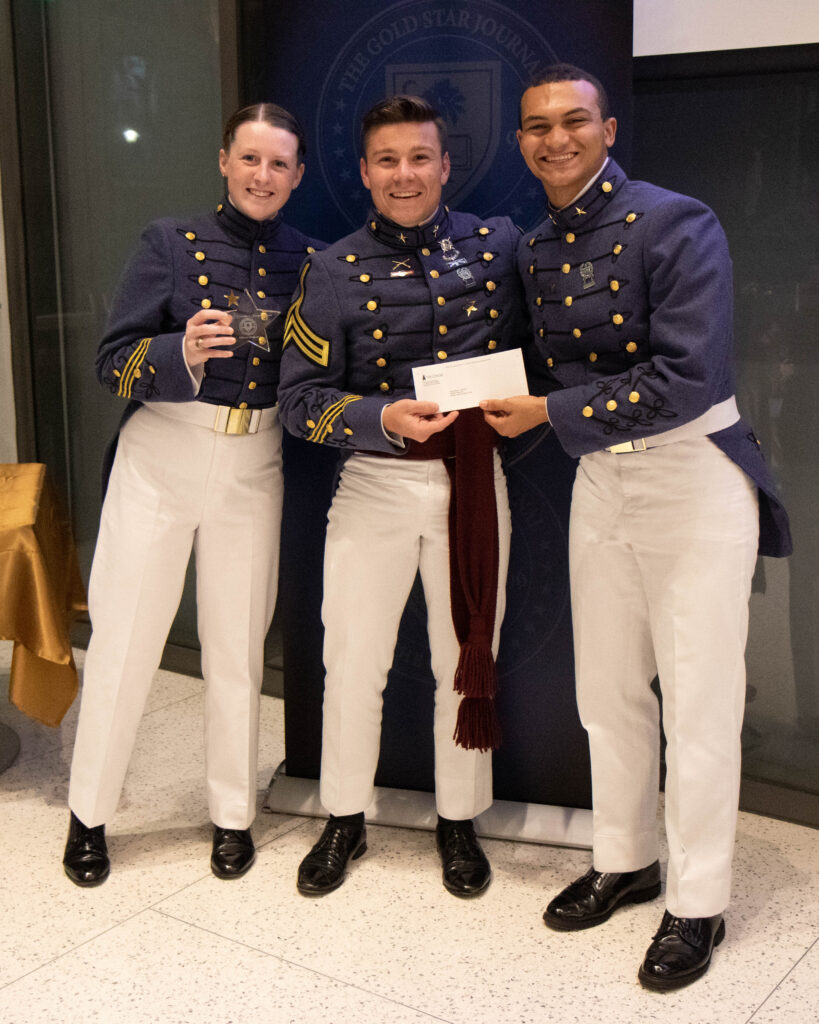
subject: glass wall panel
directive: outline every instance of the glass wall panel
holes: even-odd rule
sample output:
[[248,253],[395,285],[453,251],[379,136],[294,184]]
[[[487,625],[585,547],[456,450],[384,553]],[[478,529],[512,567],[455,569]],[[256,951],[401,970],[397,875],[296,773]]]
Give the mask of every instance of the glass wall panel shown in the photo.
[[743,745],[743,775],[750,779],[819,795],[819,515],[819,459],[814,444],[819,426],[819,203],[819,72],[733,75],[638,82],[636,87],[633,176],[700,198],[715,210],[726,230],[734,261],[736,318],[737,396],[741,412],[752,424],[782,488],[791,519],[795,548],[790,560],[759,559],[754,582],[747,658],[748,685]]

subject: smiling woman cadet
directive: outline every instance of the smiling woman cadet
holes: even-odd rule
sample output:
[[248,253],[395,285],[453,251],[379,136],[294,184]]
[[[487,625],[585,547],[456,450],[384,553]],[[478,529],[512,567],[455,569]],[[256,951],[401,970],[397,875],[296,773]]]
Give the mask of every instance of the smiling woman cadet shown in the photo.
[[[227,121],[218,162],[228,190],[215,211],[187,220],[161,219],[149,225],[123,276],[95,362],[100,382],[129,402],[120,427],[91,574],[89,602],[93,631],[86,658],[82,701],[69,790],[71,820],[63,867],[71,880],[84,887],[104,882],[110,869],[104,831],[117,806],[139,721],[181,594],[191,547],[196,556],[198,625],[205,683],[205,743],[208,804],[214,830],[211,870],[222,879],[241,876],[256,857],[249,827],[255,814],[259,705],[264,641],[276,600],[282,492],[281,447],[276,403],[283,317],[276,317],[293,292],[301,262],[318,244],[282,222],[281,210],[302,178],[305,141],[301,127],[289,113],[270,103],[240,109]],[[231,309],[247,310],[235,335]],[[254,326],[246,343],[241,326]]]

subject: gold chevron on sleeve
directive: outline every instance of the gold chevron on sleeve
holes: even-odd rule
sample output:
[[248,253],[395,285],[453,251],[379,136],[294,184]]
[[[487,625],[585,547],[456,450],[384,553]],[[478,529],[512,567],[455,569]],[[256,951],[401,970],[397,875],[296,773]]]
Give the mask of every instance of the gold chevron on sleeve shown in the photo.
[[306,276],[311,266],[311,262],[307,262],[301,273],[299,283],[299,293],[288,313],[285,326],[283,348],[292,340],[308,359],[323,367],[328,367],[330,342],[311,330],[303,318],[301,312],[301,308],[305,295],[305,288]]
[[131,394],[134,380],[141,376],[141,366],[146,356],[152,338],[143,338],[139,342],[126,363],[119,380],[117,393],[120,397],[131,398]]
[[362,396],[351,394],[345,396],[331,405],[325,410],[315,426],[307,436],[306,440],[321,444],[332,431],[336,421],[350,403],[361,400]]

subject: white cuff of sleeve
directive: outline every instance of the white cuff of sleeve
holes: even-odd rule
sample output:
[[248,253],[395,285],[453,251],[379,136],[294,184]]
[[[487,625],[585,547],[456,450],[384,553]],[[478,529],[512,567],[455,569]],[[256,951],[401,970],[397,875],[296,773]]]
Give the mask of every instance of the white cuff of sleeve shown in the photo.
[[182,341],[182,349],[183,361],[186,368],[192,384],[194,397],[197,396],[201,388],[204,375],[204,363],[198,364],[194,367],[189,366],[185,352],[185,336],[183,332]]
[[381,409],[380,416],[380,423],[382,432],[387,440],[396,447],[403,449],[407,447],[403,436],[394,433],[385,428],[383,424],[383,413],[387,407],[386,405]]

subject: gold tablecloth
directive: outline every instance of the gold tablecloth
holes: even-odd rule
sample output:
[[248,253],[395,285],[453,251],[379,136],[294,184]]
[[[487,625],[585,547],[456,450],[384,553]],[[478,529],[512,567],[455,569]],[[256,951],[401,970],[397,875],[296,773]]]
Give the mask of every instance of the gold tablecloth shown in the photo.
[[87,608],[85,591],[78,567],[76,550],[68,523],[61,511],[44,464],[0,464],[0,639],[14,640],[9,692],[9,700],[27,715],[47,725],[57,727],[77,694],[78,682],[70,644],[69,627],[74,614]]

